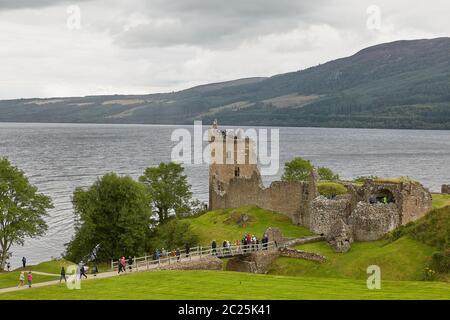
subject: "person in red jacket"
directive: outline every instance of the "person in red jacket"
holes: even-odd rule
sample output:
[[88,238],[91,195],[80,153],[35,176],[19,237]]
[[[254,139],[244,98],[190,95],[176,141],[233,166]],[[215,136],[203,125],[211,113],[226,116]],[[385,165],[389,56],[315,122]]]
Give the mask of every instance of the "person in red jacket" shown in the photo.
[[33,272],[29,271],[27,277],[29,289],[30,287],[31,289],[33,277],[32,274],[32,273]]
[[125,268],[126,264],[126,261],[124,256],[122,256],[120,263],[122,267],[122,272],[125,272],[126,270],[126,266]]

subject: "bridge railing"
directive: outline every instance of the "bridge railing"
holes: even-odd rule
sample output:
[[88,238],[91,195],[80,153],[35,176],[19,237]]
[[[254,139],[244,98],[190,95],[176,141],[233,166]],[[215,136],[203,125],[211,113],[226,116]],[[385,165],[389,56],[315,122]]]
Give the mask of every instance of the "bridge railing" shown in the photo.
[[[272,241],[264,244],[232,245],[225,247],[222,246],[214,248],[210,247],[204,247],[200,246],[189,248],[189,250],[179,250],[179,255],[174,251],[168,252],[164,255],[160,255],[158,259],[154,259],[154,255],[138,257],[134,257],[132,266],[128,263],[128,259],[125,259],[125,268],[128,269],[130,268],[137,271],[140,270],[147,270],[157,268],[163,265],[168,265],[183,261],[187,261],[213,256],[220,258],[230,257],[238,255],[247,254],[258,251],[277,249],[278,246],[276,242]],[[111,260],[111,270],[117,270],[120,262],[119,260]]]

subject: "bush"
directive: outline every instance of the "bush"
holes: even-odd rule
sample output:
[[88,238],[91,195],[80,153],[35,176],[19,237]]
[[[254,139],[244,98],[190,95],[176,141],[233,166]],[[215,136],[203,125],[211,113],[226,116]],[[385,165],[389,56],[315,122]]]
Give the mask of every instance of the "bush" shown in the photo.
[[329,182],[318,183],[318,190],[321,195],[328,197],[333,197],[338,195],[347,194],[348,192],[347,188],[343,185],[339,183]]
[[428,267],[425,267],[423,271],[423,277],[422,277],[424,281],[432,281],[436,279],[436,272],[432,269]]
[[163,224],[157,226],[150,240],[150,248],[152,252],[158,249],[166,248],[164,249],[169,250],[179,248],[183,250],[187,244],[190,248],[199,244],[199,239],[197,235],[193,233],[189,222],[181,220],[177,218],[171,218],[170,220]]
[[450,249],[448,249],[444,251],[435,252],[432,256],[432,258],[431,267],[441,273],[449,273],[450,271]]

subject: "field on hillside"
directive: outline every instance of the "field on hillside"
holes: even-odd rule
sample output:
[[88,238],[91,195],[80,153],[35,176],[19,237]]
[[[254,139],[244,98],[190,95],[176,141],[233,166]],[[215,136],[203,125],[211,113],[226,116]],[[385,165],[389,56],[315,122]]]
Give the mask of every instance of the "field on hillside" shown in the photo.
[[353,243],[350,251],[346,253],[337,253],[325,242],[313,243],[304,245],[296,246],[296,249],[322,254],[327,258],[326,262],[321,264],[316,262],[299,259],[281,257],[271,264],[269,271],[270,274],[297,276],[328,277],[359,279],[366,279],[367,275],[366,270],[369,265],[378,265],[381,269],[382,279],[391,280],[422,280],[423,276],[423,271],[429,261],[431,256],[435,249],[422,243],[407,237],[403,237],[391,243],[384,240],[368,242],[357,242]]
[[212,299],[256,299],[260,300],[277,299],[450,299],[450,287],[447,283],[433,282],[382,281],[381,290],[367,290],[366,280],[304,277],[292,277],[252,274],[233,272],[205,271],[162,271],[160,272],[145,272],[125,275],[112,278],[83,281],[80,290],[69,290],[64,284],[38,288],[34,288],[6,294],[0,294],[0,299],[181,299],[193,299],[197,300]]
[[[255,207],[243,207],[237,209],[215,210],[195,218],[186,219],[191,225],[193,232],[199,236],[201,244],[209,246],[214,238],[219,244],[224,240],[228,240],[231,242],[242,239],[243,235],[247,233],[255,234],[260,239],[268,227],[274,227],[279,228],[285,237],[300,237],[312,234],[304,227],[293,225],[290,218],[284,215]],[[242,226],[239,221],[242,214],[248,215],[249,219],[245,226]]]

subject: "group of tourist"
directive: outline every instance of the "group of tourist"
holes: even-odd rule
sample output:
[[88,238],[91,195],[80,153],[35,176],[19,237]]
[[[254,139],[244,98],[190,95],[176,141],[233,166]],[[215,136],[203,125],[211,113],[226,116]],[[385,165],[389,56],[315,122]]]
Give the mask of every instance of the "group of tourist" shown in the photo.
[[118,263],[118,274],[120,274],[122,272],[126,272],[126,267],[128,264],[128,268],[131,273],[134,262],[134,260],[130,255],[127,261],[123,255],[119,260]]
[[[18,287],[23,287],[25,282],[25,272],[23,271],[21,271],[19,278],[19,283]],[[31,288],[33,279],[33,275],[31,271],[28,271],[27,275],[28,287]]]
[[[241,240],[236,240],[234,243],[237,250],[245,252],[248,251],[257,251],[261,249],[266,251],[269,239],[266,233],[260,241],[255,235],[248,233],[243,236]],[[227,253],[231,254],[231,245],[230,241],[224,240],[222,244],[222,253]],[[217,243],[214,239],[211,244],[211,251],[212,255],[217,255]]]
[[[179,248],[174,249],[170,251],[165,250],[167,249],[162,248],[161,251],[158,249],[156,249],[153,255],[153,260],[165,259],[171,257],[176,257],[178,262],[180,260],[181,256],[181,252]],[[185,244],[185,256],[189,258],[191,249],[189,245],[189,244]]]

